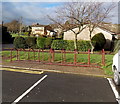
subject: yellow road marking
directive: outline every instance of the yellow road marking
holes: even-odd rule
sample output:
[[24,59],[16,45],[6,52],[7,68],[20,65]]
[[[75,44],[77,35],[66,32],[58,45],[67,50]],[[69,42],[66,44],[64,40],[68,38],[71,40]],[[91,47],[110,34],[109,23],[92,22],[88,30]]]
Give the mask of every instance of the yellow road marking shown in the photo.
[[18,69],[6,68],[0,68],[0,70],[12,71],[17,72],[25,73],[34,74],[42,74],[44,72],[42,71],[38,71],[30,70]]

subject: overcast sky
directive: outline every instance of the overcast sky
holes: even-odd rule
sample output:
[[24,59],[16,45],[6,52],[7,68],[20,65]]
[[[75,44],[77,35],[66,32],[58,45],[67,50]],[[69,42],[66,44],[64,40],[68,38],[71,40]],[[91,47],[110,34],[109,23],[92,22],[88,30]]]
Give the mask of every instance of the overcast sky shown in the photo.
[[[52,16],[53,15],[54,17],[54,12],[57,7],[63,5],[63,2],[2,2],[2,19],[4,22],[8,22],[14,19],[15,19],[19,20],[20,18],[21,17],[22,17],[23,23],[27,25],[30,25],[34,23],[46,24],[50,24],[51,23],[49,19],[48,19],[46,15],[48,14]],[[117,7],[110,13],[115,16],[111,18],[111,21],[110,18],[108,22],[111,22],[115,24],[116,23],[118,23],[118,7]],[[110,3],[108,2],[106,2],[106,5]],[[117,2],[114,3],[117,5]]]

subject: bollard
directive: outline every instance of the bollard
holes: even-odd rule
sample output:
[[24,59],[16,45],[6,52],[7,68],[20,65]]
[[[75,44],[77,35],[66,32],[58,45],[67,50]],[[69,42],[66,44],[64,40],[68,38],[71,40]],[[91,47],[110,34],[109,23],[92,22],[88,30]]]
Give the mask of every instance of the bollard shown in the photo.
[[29,59],[29,55],[30,47],[28,50],[28,61]]
[[19,60],[19,56],[20,58],[19,52],[19,48],[18,51],[18,62]]
[[[24,49],[22,50],[24,53],[25,61],[26,59],[26,50]],[[23,60],[24,60],[24,59],[23,58]]]
[[54,51],[55,50],[51,49],[52,55],[52,62],[54,62]]
[[65,63],[66,59],[66,54],[65,49],[63,49],[61,50],[62,54],[62,63]]
[[105,65],[105,52],[103,48],[102,53],[102,63],[104,67]]
[[33,48],[34,58],[34,62],[35,60],[35,50]]
[[76,66],[77,60],[77,50],[75,48],[74,55],[74,63]]
[[12,62],[12,50],[14,49],[11,49],[10,61]]
[[21,49],[20,47],[19,54],[19,60],[20,62],[20,57]]
[[18,49],[16,49],[17,55],[17,62],[18,60]]
[[61,58],[63,64],[65,61],[65,50],[63,48],[61,51]]
[[40,63],[40,48],[38,51],[38,59]]
[[62,63],[64,62],[63,59],[64,61],[63,57],[64,59],[63,54],[63,48],[61,51],[61,57]]
[[42,48],[42,57],[43,55],[42,60],[43,62],[44,60],[44,50]]
[[51,59],[52,49],[50,47],[49,54],[49,59],[48,59],[51,64]]
[[88,65],[90,65],[90,49],[88,49]]

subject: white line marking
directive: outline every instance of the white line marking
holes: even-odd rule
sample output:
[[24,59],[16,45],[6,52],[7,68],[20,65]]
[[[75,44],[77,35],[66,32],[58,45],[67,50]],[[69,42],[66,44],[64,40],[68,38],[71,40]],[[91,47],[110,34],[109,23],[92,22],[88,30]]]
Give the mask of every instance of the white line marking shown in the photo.
[[120,100],[119,102],[120,98],[120,96],[113,82],[111,78],[107,78],[108,81],[113,91],[117,101],[118,101],[119,104],[120,104]]
[[16,104],[18,102],[25,96],[35,87],[47,77],[47,75],[44,76],[39,80],[32,86],[20,96],[11,104]]

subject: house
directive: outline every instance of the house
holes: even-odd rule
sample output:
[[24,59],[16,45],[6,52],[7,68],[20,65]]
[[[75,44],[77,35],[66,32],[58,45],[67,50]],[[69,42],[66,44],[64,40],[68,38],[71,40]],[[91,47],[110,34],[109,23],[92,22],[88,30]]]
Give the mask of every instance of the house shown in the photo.
[[120,32],[118,32],[114,34],[114,36],[115,38],[120,40]]
[[63,37],[61,36],[62,34],[62,30],[58,24],[50,24],[50,25],[56,34],[57,39],[58,38],[59,38]]
[[47,25],[41,25],[37,23],[37,24],[32,25],[31,28],[32,26],[32,30],[31,34],[35,36],[50,36],[51,37],[55,35],[55,31],[53,30],[51,26]]
[[[96,27],[93,32],[91,36],[93,37],[95,34],[99,33],[103,33],[105,37],[106,41],[106,43],[104,47],[104,49],[108,50],[111,49],[111,43],[113,39],[113,35],[111,34],[115,34],[114,33],[105,29],[101,27]],[[80,40],[90,40],[89,32],[89,28],[87,26],[81,33],[77,35],[77,39]],[[75,38],[75,37],[74,33],[70,30],[65,32],[64,33],[64,38],[62,39],[67,40],[74,40]],[[72,29],[76,32],[78,31],[78,28],[76,28]]]

